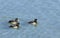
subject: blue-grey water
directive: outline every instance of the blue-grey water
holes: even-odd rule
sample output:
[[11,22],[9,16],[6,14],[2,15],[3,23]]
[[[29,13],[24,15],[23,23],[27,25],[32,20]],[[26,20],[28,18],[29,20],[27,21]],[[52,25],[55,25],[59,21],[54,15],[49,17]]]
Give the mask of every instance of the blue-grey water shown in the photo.
[[[60,38],[60,0],[0,0],[0,38]],[[19,20],[20,24],[20,28],[17,30],[18,29],[14,29],[7,27],[9,26],[8,21],[12,19],[14,19],[15,18],[19,18],[20,22]],[[34,27],[34,26],[27,23],[29,21],[34,19],[37,18],[38,20],[38,22],[37,27]]]

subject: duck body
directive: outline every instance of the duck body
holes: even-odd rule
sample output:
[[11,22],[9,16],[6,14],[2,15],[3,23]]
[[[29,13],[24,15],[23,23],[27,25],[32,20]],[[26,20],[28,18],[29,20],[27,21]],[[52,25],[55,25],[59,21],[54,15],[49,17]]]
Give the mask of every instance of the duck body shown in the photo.
[[14,19],[16,20],[9,20],[8,23],[13,24],[17,24],[18,20],[18,18]]
[[17,25],[11,25],[8,27],[12,28],[16,28],[15,29],[19,28],[19,23],[15,24]]
[[27,23],[35,25],[37,24],[37,19],[32,20],[34,21],[30,21]]

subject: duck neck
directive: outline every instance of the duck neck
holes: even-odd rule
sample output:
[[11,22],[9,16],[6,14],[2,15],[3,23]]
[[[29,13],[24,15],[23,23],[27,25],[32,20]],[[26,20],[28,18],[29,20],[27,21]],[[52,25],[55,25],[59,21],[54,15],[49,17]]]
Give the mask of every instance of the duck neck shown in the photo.
[[15,21],[18,22],[18,18],[16,18]]
[[37,20],[34,20],[34,22],[37,22]]

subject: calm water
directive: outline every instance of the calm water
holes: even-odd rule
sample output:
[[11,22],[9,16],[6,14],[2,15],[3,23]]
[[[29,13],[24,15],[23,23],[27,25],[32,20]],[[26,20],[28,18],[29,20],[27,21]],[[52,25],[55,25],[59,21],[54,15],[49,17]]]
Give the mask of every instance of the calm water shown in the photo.
[[[0,0],[0,38],[60,38],[60,0]],[[17,16],[19,18],[21,25],[20,23],[20,27],[17,31],[17,29],[13,29],[8,27],[9,26],[8,22],[11,18],[12,19],[16,18]],[[34,25],[29,25],[27,22],[34,19],[37,18],[38,19],[38,23],[37,27],[32,26]]]

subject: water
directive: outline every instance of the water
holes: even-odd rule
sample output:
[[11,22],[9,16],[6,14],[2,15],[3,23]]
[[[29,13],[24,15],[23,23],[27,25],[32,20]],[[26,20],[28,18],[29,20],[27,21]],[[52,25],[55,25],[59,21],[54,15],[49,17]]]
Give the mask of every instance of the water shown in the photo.
[[[0,0],[0,38],[60,38],[60,0]],[[20,21],[21,25],[20,23],[20,27],[17,31],[17,29],[13,29],[8,27],[9,26],[8,21],[11,19],[17,18],[15,17],[18,17]],[[37,18],[38,19],[38,23],[37,27],[34,27],[34,26],[27,23],[29,21],[34,19]]]

